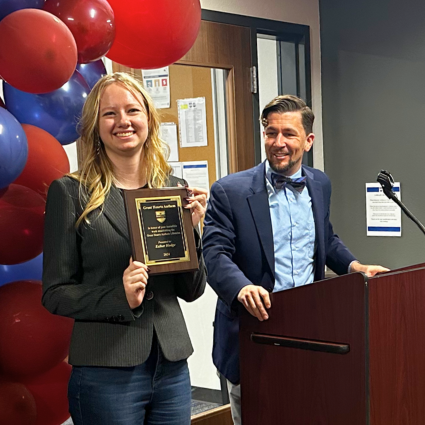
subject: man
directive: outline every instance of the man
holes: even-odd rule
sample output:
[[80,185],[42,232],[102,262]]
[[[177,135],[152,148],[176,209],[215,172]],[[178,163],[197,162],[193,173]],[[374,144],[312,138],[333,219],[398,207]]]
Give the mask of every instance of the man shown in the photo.
[[209,283],[218,295],[214,334],[213,360],[218,370],[228,381],[234,424],[240,424],[239,350],[238,343],[238,304],[242,303],[248,312],[262,321],[268,319],[267,309],[271,307],[269,293],[307,284],[324,278],[325,264],[338,274],[361,271],[370,276],[389,270],[379,266],[373,266],[360,264],[334,232],[329,219],[331,185],[327,176],[321,171],[302,165],[303,154],[311,149],[314,139],[312,131],[314,116],[310,108],[299,98],[289,95],[276,97],[266,106],[261,115],[267,160],[254,168],[227,176],[213,184],[205,221],[203,244]]

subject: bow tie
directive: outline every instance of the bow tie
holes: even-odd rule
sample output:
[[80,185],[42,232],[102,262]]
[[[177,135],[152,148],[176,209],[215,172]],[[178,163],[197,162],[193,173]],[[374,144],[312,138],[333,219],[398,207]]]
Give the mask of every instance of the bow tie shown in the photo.
[[306,184],[306,176],[293,179],[290,178],[279,174],[273,173],[271,175],[273,186],[274,186],[276,190],[280,190],[288,185],[292,186],[294,189],[300,193],[302,192]]

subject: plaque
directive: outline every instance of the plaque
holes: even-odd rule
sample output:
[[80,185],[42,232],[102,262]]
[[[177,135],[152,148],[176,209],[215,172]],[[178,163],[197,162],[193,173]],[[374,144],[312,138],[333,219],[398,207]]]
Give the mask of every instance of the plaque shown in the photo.
[[187,203],[187,189],[183,187],[170,188],[125,190],[124,195],[130,237],[132,246],[133,260],[142,262],[150,268],[149,275],[192,271],[198,269],[198,257],[196,251],[191,215],[191,211],[183,208]]

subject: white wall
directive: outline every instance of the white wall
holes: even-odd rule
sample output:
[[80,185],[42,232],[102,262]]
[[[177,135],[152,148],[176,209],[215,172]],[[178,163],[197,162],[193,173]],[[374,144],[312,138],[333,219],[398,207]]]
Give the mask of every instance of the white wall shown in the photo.
[[203,9],[236,14],[280,21],[306,25],[310,26],[311,50],[312,80],[312,93],[313,111],[316,117],[314,129],[316,135],[313,158],[315,167],[323,170],[323,162],[322,110],[321,91],[321,71],[319,5],[319,0],[211,0],[201,0],[201,5]]
[[[275,40],[258,38],[257,41],[258,67],[258,80],[259,102],[259,111],[261,112],[266,105],[275,97],[279,94],[278,85],[278,73],[276,49],[277,49],[277,41]],[[258,142],[261,147],[261,162],[266,159],[262,126],[260,125],[259,139]]]

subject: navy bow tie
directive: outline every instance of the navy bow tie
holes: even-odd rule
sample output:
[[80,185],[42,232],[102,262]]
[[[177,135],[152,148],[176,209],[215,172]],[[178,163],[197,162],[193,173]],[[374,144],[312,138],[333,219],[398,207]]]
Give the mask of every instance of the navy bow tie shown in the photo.
[[279,174],[273,173],[271,175],[273,186],[274,186],[276,190],[282,190],[280,189],[285,188],[286,185],[291,185],[294,189],[300,193],[302,192],[306,184],[306,176],[293,179],[290,178]]

